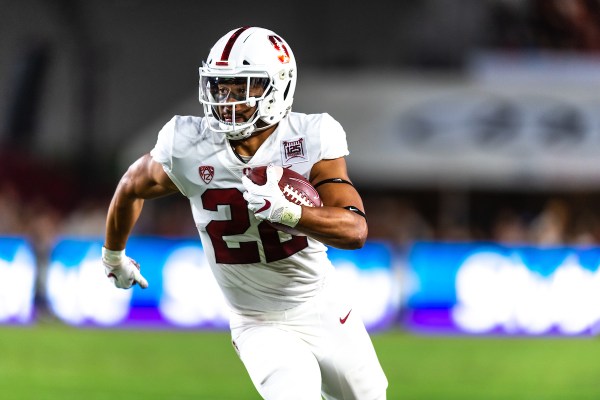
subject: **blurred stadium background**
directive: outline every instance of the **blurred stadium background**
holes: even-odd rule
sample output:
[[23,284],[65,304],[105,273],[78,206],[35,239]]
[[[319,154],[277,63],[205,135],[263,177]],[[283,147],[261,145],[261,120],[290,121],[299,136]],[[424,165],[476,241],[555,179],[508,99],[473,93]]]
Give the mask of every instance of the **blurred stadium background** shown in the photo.
[[[345,126],[351,151],[348,161],[351,176],[364,197],[370,224],[370,241],[364,249],[354,252],[330,251],[337,269],[355,290],[360,309],[372,334],[390,381],[389,399],[598,399],[600,304],[600,110],[600,1],[596,0],[430,0],[395,2],[290,1],[228,2],[113,0],[0,0],[0,391],[6,399],[137,399],[251,399],[258,398],[228,342],[226,309],[206,267],[186,199],[178,197],[147,202],[128,252],[140,261],[152,286],[149,290],[117,291],[106,284],[99,262],[105,213],[116,183],[130,162],[151,149],[161,126],[175,114],[202,114],[197,99],[197,70],[213,42],[228,30],[247,24],[271,28],[289,41],[300,64],[295,112],[329,112]],[[199,283],[182,279],[182,271]]]

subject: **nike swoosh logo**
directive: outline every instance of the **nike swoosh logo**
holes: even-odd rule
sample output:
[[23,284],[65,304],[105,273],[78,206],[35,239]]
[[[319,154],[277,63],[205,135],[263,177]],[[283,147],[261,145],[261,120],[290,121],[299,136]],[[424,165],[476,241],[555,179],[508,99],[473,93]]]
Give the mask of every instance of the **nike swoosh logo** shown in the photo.
[[339,320],[342,325],[345,324],[345,323],[349,316],[352,310],[353,309],[351,309],[344,318],[340,318]]
[[265,199],[265,203],[263,207],[256,211],[256,213],[259,213],[265,210],[266,210],[271,207],[271,204],[269,200]]

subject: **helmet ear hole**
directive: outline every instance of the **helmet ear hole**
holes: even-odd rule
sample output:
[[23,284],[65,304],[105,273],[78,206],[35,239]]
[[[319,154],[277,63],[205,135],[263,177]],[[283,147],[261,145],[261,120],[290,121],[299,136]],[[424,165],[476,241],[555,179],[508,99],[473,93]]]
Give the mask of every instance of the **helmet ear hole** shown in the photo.
[[273,105],[274,101],[275,100],[271,99],[268,101],[263,101],[264,105],[263,113],[268,114],[270,113],[272,108],[272,103]]

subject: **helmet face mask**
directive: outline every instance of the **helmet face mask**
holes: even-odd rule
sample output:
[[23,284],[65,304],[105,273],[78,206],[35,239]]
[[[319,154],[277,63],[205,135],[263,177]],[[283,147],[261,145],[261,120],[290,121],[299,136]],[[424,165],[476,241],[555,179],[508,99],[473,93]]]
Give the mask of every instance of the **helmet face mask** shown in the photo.
[[[225,104],[250,103],[249,102],[263,99],[270,84],[268,77],[254,77],[250,76],[246,77],[210,76],[203,76],[201,83],[201,94],[204,100],[208,102],[220,105]],[[231,98],[234,101],[227,101]]]
[[240,140],[276,124],[290,112],[296,83],[296,66],[294,56],[286,43],[273,32],[262,28],[244,27],[232,31],[221,38],[213,47],[207,60],[200,69],[199,99],[202,104],[211,130],[224,133],[229,140]]
[[251,128],[258,120],[259,115],[257,104],[262,101],[272,88],[268,77],[246,76],[217,76],[203,75],[200,82],[200,98],[207,115],[211,115],[216,120],[210,125],[211,129],[221,132],[234,132]]

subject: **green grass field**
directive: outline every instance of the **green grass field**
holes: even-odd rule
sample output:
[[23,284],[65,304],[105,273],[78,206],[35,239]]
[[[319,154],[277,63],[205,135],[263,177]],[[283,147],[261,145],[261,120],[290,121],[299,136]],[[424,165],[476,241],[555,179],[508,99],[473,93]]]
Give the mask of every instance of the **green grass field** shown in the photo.
[[[42,324],[34,327],[0,327],[0,398],[8,400],[17,399],[56,400],[77,399],[161,399],[260,399],[231,346],[228,332],[211,333],[200,331],[145,331],[78,329],[58,324]],[[600,342],[594,338],[484,338],[416,336],[401,332],[385,332],[372,336],[390,383],[388,399],[448,400],[543,399],[600,399]]]

